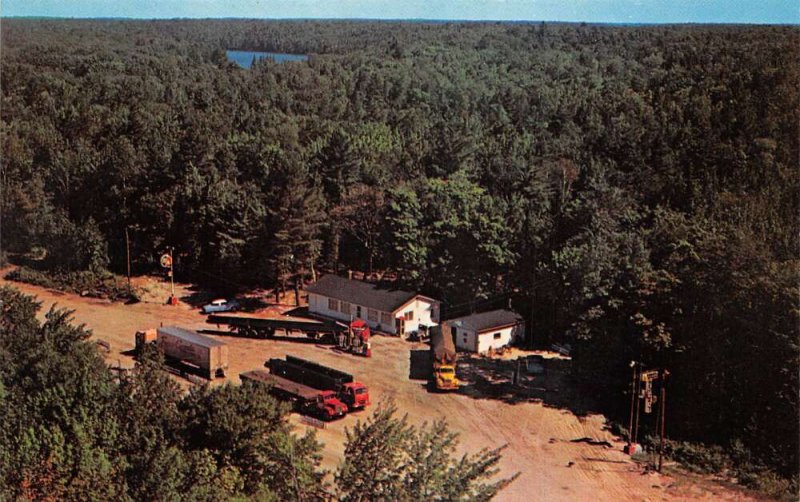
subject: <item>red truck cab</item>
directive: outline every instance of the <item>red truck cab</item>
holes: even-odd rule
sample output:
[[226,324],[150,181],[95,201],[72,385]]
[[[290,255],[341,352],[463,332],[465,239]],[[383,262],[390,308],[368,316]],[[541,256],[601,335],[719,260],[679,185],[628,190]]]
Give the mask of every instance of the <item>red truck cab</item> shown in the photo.
[[325,419],[330,420],[344,416],[348,411],[347,405],[342,402],[334,391],[320,391],[316,400],[316,405],[319,412]]
[[362,382],[353,382],[342,385],[341,389],[340,396],[345,403],[352,409],[362,409],[370,404],[369,397],[369,393],[367,388]]

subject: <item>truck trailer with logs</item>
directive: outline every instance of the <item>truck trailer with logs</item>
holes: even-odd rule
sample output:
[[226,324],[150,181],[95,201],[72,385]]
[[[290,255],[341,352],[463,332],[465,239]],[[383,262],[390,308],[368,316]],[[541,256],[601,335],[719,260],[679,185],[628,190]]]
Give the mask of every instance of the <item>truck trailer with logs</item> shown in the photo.
[[238,314],[213,314],[208,316],[207,322],[211,324],[228,326],[229,332],[237,336],[257,338],[275,338],[276,331],[282,331],[285,335],[285,340],[297,340],[294,333],[301,333],[305,338],[321,342],[336,344],[338,349],[367,357],[371,357],[371,349],[369,341],[370,331],[365,321],[358,319],[353,320],[349,325],[341,322],[330,320],[322,320],[291,316],[283,316],[269,317],[250,314],[236,313]]
[[432,382],[434,389],[442,391],[450,391],[459,389],[459,382],[456,376],[456,369],[457,355],[451,333],[444,333],[441,326],[436,326],[431,329],[430,349],[432,366]]
[[284,360],[273,358],[264,363],[269,368],[271,373],[317,389],[333,391],[337,393],[338,397],[352,410],[365,408],[369,403],[369,393],[367,388],[363,383],[356,381],[351,374],[310,361],[289,355]]
[[154,343],[164,354],[166,361],[174,366],[180,366],[194,371],[209,379],[216,377],[224,377],[228,366],[228,348],[225,343],[202,335],[193,331],[173,326],[169,326],[137,332],[135,337],[137,353],[141,351],[145,344]]
[[269,385],[270,393],[279,399],[292,403],[294,410],[299,413],[318,417],[328,421],[344,416],[348,411],[348,407],[339,399],[334,391],[317,389],[262,370],[253,370],[240,374],[240,380]]

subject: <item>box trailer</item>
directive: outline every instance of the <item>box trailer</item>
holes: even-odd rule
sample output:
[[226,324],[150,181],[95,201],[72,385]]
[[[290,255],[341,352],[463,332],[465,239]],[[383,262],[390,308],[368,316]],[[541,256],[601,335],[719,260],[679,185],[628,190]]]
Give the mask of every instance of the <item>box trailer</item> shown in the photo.
[[201,335],[193,331],[173,326],[168,326],[136,333],[137,350],[143,345],[154,341],[158,348],[163,352],[168,363],[189,366],[208,379],[225,376],[225,372],[228,368],[228,347],[224,342]]

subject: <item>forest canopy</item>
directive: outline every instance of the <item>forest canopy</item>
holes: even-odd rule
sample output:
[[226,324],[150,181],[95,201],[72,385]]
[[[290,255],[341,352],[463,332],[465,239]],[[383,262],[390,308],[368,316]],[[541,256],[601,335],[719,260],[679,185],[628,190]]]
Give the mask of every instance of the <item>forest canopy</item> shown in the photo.
[[[158,254],[174,246],[178,276],[222,289],[280,284],[346,268],[385,273],[403,284],[445,300],[444,309],[478,299],[508,298],[529,323],[530,343],[571,342],[575,348],[574,375],[614,410],[622,408],[631,359],[672,370],[670,423],[673,437],[746,450],[749,462],[789,478],[798,472],[798,218],[800,203],[798,107],[800,32],[787,26],[612,26],[535,23],[426,23],[275,21],[71,21],[3,19],[2,23],[1,106],[3,250],[20,255],[42,249],[46,271],[125,270],[127,233],[135,272],[155,271]],[[227,48],[310,54],[310,61],[278,64],[264,59],[246,71],[225,59]]]

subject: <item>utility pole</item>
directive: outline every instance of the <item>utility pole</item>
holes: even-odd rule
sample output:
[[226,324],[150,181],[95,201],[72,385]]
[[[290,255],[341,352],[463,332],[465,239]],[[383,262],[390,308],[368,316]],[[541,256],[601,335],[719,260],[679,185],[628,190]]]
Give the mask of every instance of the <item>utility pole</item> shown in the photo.
[[660,444],[659,449],[658,472],[661,472],[662,468],[665,445],[665,407],[666,385],[667,379],[669,375],[669,371],[663,368],[661,375],[660,402]]
[[160,263],[163,268],[168,268],[169,270],[168,275],[169,273],[171,284],[171,295],[168,300],[168,304],[173,305],[179,304],[175,295],[174,280],[174,273],[173,252],[174,248],[172,246],[168,246],[167,249],[169,254],[164,254],[161,256]]
[[636,444],[638,439],[639,412],[640,404],[639,394],[641,387],[641,370],[638,377],[635,382],[635,410],[634,414],[633,437],[633,443]]
[[131,286],[131,266],[130,253],[130,249],[129,234],[128,227],[126,224],[125,229],[126,252],[127,272],[127,277],[129,289]]
[[171,302],[173,305],[176,300],[175,299],[174,275],[174,260],[173,253],[174,247],[170,246],[169,248],[170,264],[171,291]]
[[632,454],[633,434],[634,409],[636,397],[637,368],[638,363],[635,361],[631,361],[630,365],[632,368],[632,384],[631,389],[630,412],[629,418],[628,441],[628,454]]

